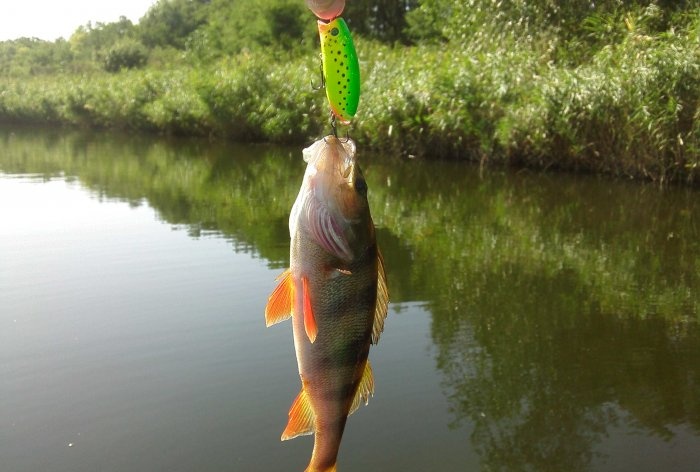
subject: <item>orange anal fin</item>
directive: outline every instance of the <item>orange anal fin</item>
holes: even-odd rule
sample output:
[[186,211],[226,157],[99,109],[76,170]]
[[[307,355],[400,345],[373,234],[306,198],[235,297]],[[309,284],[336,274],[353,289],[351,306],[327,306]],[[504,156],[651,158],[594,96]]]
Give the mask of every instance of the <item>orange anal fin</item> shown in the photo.
[[367,361],[364,368],[359,384],[349,411],[349,415],[358,409],[361,403],[367,404],[370,396],[373,396],[374,392],[374,381],[371,367],[369,361]]
[[307,336],[311,343],[315,342],[318,330],[312,308],[311,304],[311,300],[308,287],[308,282],[306,277],[302,277],[303,303],[304,325]]
[[288,269],[278,277],[279,283],[270,296],[265,311],[266,326],[270,326],[285,320],[291,316],[292,312],[292,304],[294,291],[291,274],[291,271]]
[[298,436],[312,434],[314,431],[314,426],[315,416],[310,404],[308,396],[304,388],[302,389],[294,401],[289,411],[289,418],[288,423],[281,437],[281,440],[287,440]]

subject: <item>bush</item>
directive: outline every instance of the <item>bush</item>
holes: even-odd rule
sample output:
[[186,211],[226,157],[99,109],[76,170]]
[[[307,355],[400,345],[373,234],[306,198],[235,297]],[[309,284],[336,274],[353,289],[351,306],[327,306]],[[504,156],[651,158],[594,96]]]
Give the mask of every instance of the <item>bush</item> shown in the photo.
[[137,41],[129,39],[124,39],[108,50],[104,60],[104,69],[109,72],[117,72],[123,69],[139,68],[145,65],[148,57],[148,51],[144,45]]

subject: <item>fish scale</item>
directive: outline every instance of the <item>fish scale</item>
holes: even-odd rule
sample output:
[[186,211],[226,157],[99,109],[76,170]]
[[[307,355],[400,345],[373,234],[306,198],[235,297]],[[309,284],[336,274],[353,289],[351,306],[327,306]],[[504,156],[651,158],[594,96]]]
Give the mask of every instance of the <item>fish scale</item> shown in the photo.
[[318,21],[318,26],[321,45],[322,68],[325,81],[326,93],[332,112],[342,123],[347,124],[352,120],[358,108],[360,92],[360,77],[359,64],[353,41],[347,23],[341,18],[337,18],[329,22]]

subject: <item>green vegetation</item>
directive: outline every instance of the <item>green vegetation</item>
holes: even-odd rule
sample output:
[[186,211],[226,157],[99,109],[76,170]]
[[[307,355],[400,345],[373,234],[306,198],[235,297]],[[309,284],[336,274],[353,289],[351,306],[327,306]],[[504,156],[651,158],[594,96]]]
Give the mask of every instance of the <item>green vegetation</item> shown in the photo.
[[140,68],[146,63],[148,53],[145,47],[137,41],[127,39],[121,41],[110,48],[105,57],[104,62],[104,67],[107,72],[117,72],[123,69]]
[[[483,163],[573,169],[664,181],[700,182],[700,13],[693,2],[635,1],[570,2],[566,7],[545,0],[500,2],[497,9],[490,0],[436,0],[377,2],[351,1],[345,15],[355,35],[364,80],[359,112],[350,132],[363,146],[391,154],[472,160]],[[0,43],[0,116],[1,120],[149,130],[166,133],[212,135],[235,139],[296,143],[307,142],[328,129],[325,96],[309,87],[319,72],[314,19],[301,0],[161,0],[135,25],[128,20],[80,27],[68,41],[45,42],[26,38]]]

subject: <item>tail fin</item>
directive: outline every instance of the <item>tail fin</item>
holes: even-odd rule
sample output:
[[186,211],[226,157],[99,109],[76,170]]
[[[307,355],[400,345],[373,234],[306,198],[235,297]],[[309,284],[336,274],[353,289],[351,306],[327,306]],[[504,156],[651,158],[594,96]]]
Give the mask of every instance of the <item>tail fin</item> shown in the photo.
[[304,471],[307,472],[337,472],[336,465],[337,464],[333,464],[330,468],[323,469],[323,470],[315,468],[314,467],[313,469],[311,465]]

